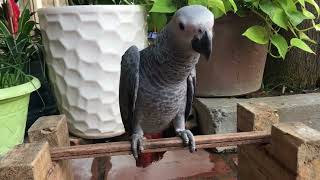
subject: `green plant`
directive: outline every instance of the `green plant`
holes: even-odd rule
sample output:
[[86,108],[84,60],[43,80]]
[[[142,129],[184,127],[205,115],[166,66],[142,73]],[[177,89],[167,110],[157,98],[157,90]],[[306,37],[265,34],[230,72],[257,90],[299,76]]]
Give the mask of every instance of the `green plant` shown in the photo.
[[[318,4],[313,0],[184,0],[180,1],[168,0],[155,0],[150,12],[156,14],[150,14],[156,24],[157,29],[161,29],[167,21],[165,14],[172,14],[179,8],[185,5],[198,4],[208,7],[213,13],[217,19],[225,15],[229,12],[233,12],[240,16],[246,16],[250,12],[255,14],[262,19],[260,23],[249,28],[242,34],[252,41],[259,44],[268,45],[269,49],[269,54],[274,57],[284,59],[287,53],[291,48],[295,47],[307,52],[315,54],[313,50],[309,47],[307,43],[316,43],[315,41],[309,38],[305,32],[312,29],[320,31],[320,24],[315,24],[315,19],[319,18],[320,10]],[[299,25],[304,21],[311,21],[314,26],[304,29],[299,29]],[[281,31],[288,31],[292,33],[292,38],[287,39],[281,35]],[[278,55],[274,55],[271,49],[274,45],[278,51]],[[316,14],[310,12],[311,7],[315,9]]]
[[[270,55],[276,57],[280,57],[284,59],[287,53],[291,48],[296,47],[301,49],[307,52],[315,54],[313,50],[310,48],[306,42],[314,43],[316,44],[315,40],[310,39],[305,32],[309,30],[314,29],[318,31],[320,30],[320,25],[315,24],[315,19],[319,17],[320,11],[318,4],[313,0],[259,0],[261,1],[253,0],[245,0],[246,7],[262,19],[263,24],[253,26],[248,29],[244,33],[244,35],[254,42],[261,44],[268,44],[269,48]],[[281,34],[280,31],[290,31],[293,35],[288,44],[286,37],[285,39]],[[306,29],[300,29],[299,26],[303,21],[308,21],[312,21],[312,26]],[[278,51],[278,55],[275,55],[270,52],[272,45],[276,47]],[[308,8],[307,4],[310,4],[315,10],[316,14],[311,13]]]
[[14,86],[22,84],[31,81],[31,76],[29,75],[30,69],[30,62],[33,56],[38,55],[41,51],[41,36],[39,32],[36,27],[36,22],[30,19],[32,15],[28,8],[24,8],[21,14],[17,5],[13,0],[6,0],[2,5],[0,9],[1,16],[0,19],[0,89]]
[[[315,41],[309,38],[305,32],[314,29],[320,32],[320,24],[315,24],[315,19],[319,17],[320,11],[318,4],[313,0],[95,0],[95,2],[91,2],[91,4],[138,4],[146,6],[147,11],[148,27],[149,31],[158,32],[165,26],[173,13],[182,6],[196,4],[205,6],[210,9],[217,19],[225,15],[229,12],[235,13],[240,16],[245,16],[250,12],[255,14],[262,19],[260,23],[249,28],[242,34],[252,41],[259,44],[268,45],[269,49],[269,54],[274,57],[284,59],[287,53],[291,48],[296,47],[307,52],[315,54],[313,50],[309,47],[307,43],[316,43]],[[305,29],[299,29],[299,25],[304,21],[312,21],[313,26]],[[291,32],[293,37],[288,40],[281,35],[281,31],[287,31]],[[276,47],[279,55],[273,55],[272,46]],[[315,14],[311,13],[309,8],[314,8],[317,13]],[[80,0],[82,1],[90,1],[92,0]],[[84,2],[84,4],[88,4],[88,2]]]

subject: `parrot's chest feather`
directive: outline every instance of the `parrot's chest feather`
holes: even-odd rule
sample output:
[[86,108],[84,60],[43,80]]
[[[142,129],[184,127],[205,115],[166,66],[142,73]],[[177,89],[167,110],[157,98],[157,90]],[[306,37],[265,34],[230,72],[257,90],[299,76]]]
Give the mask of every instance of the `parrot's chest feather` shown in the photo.
[[186,107],[187,93],[187,78],[194,67],[197,61],[194,57],[177,61],[170,59],[168,55],[159,54],[154,49],[153,53],[147,54],[142,51],[141,56],[139,78],[139,85],[138,94],[136,102],[136,115],[140,125],[145,133],[153,133],[162,131],[168,127],[174,118],[180,113],[184,114],[184,111]]
[[152,132],[161,131],[168,127],[172,121],[177,115],[181,109],[184,109],[186,104],[186,86],[176,87],[161,88],[157,87],[152,87],[150,84],[145,86],[140,86],[137,100],[138,108],[138,116],[140,123],[141,127],[143,128],[144,132]]

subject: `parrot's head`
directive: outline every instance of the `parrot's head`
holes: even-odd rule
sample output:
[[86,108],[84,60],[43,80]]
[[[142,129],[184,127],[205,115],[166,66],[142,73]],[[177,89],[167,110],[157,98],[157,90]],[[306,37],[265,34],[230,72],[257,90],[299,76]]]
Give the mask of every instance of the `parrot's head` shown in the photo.
[[173,36],[171,36],[171,42],[174,43],[175,47],[185,52],[195,52],[199,53],[208,59],[209,59],[211,53],[212,47],[212,41],[214,21],[214,16],[211,11],[209,11],[206,7],[199,5],[189,5],[191,6],[186,6],[179,9],[174,15],[168,25],[168,29]]

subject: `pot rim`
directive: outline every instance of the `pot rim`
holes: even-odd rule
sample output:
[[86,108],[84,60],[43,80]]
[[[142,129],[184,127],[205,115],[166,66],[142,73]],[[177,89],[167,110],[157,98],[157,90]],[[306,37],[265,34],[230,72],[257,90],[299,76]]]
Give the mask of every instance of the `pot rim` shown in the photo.
[[128,10],[133,11],[144,11],[145,9],[143,5],[76,5],[72,6],[67,6],[55,7],[51,7],[41,8],[37,10],[38,14],[51,14],[64,13],[83,12],[103,12],[108,11],[112,12],[121,10],[124,11]]
[[30,81],[26,83],[11,87],[7,88],[0,89],[0,101],[3,100],[12,98],[17,97],[24,95],[29,94],[35,91],[40,88],[41,84],[38,78],[31,76],[33,79]]

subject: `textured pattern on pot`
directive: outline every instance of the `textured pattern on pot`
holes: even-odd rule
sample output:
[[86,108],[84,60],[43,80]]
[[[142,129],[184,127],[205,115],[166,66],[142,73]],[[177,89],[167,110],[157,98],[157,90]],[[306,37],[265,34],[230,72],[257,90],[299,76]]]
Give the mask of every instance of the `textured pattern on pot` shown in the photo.
[[112,137],[120,135],[124,133],[124,128],[121,119],[118,101],[120,72],[120,64],[123,53],[132,45],[137,45],[140,50],[147,46],[147,37],[144,10],[141,6],[129,5],[106,5],[102,6],[98,5],[75,6],[47,8],[39,10],[39,18],[46,54],[46,62],[48,66],[50,80],[54,90],[60,112],[66,114],[68,121],[69,129],[71,133],[84,138],[95,139]]

